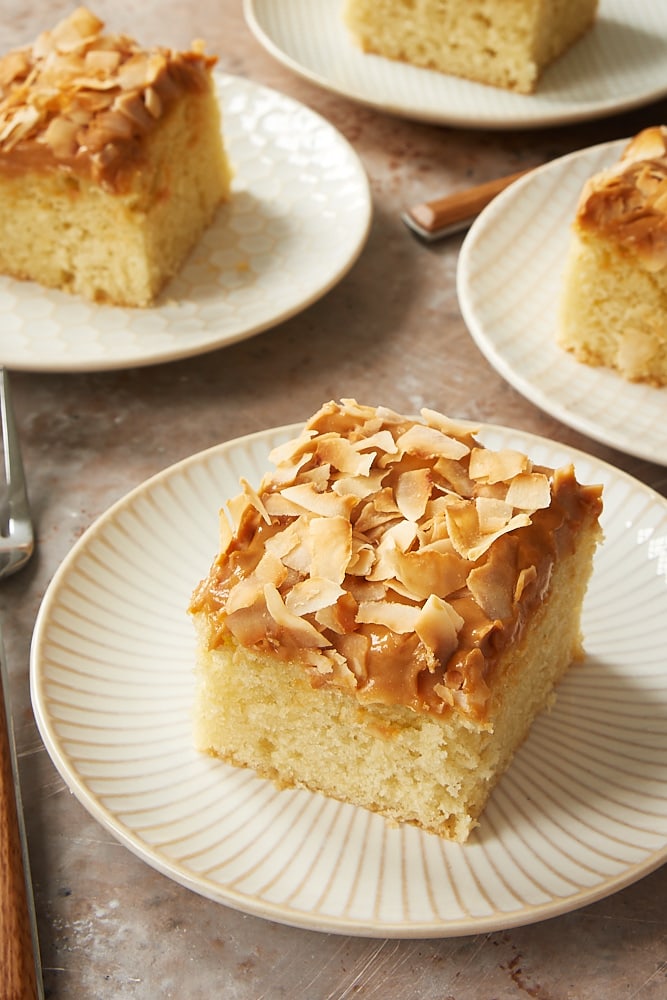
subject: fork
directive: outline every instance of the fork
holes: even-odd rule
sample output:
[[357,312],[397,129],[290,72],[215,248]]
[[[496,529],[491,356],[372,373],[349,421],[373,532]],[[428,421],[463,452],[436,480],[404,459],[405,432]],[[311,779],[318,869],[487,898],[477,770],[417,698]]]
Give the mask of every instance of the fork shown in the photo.
[[[44,995],[26,838],[21,801],[16,747],[8,696],[8,678],[2,636],[0,631],[0,966],[2,977],[3,996],[10,1000],[42,1000]],[[4,478],[0,494],[0,578],[16,572],[28,561],[34,549],[34,538],[17,430],[11,404],[7,371],[0,367],[0,403],[4,464]]]

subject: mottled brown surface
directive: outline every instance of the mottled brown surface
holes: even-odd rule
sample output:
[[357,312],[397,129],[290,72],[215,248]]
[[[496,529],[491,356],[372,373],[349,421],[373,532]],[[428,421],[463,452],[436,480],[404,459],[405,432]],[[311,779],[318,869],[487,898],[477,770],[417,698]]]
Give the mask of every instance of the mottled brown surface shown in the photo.
[[[460,237],[427,248],[415,242],[398,217],[407,205],[534,164],[594,142],[622,137],[667,118],[665,101],[629,115],[574,127],[532,132],[475,132],[415,124],[375,112],[315,88],[285,70],[258,46],[243,22],[240,0],[198,2],[100,0],[93,9],[118,31],[129,31],[145,42],[184,47],[200,36],[220,58],[220,68],[281,90],[322,113],[354,144],[370,176],[375,214],[368,244],[351,273],[317,304],[273,330],[223,350],[174,364],[101,374],[64,375],[14,373],[12,383],[38,533],[38,550],[29,567],[0,588],[35,885],[47,996],[53,999],[115,998],[207,1000],[214,995],[237,1000],[364,997],[435,1000],[658,1000],[667,994],[666,868],[613,896],[577,912],[523,929],[441,941],[391,941],[352,939],[292,929],[240,914],[190,893],[142,863],[93,820],[66,789],[43,748],[32,717],[27,684],[29,643],[39,603],[51,576],[75,540],[109,504],[155,472],[222,439],[308,417],[326,399],[347,396],[413,413],[424,405],[461,417],[515,426],[579,447],[619,466],[667,495],[666,469],[615,452],[563,426],[516,393],[483,359],[466,330],[456,301],[455,276]],[[65,0],[0,0],[2,48],[25,43],[72,8]]]

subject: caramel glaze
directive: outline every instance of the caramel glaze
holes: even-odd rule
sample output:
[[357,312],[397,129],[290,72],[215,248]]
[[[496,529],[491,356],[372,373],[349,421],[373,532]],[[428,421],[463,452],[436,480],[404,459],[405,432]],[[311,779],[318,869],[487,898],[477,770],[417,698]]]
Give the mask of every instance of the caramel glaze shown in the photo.
[[617,164],[589,179],[583,189],[580,197],[575,220],[575,229],[612,240],[620,248],[641,258],[648,270],[657,271],[667,266],[667,126],[654,126],[642,131],[631,140]]
[[[102,36],[98,39],[121,54],[121,65],[138,56],[148,56],[153,72],[149,82],[125,89],[119,84],[103,91],[72,79],[64,80],[61,93],[53,95],[53,80],[41,81],[40,58],[34,57],[32,48],[16,50],[0,60],[0,121],[18,107],[36,105],[41,111],[40,119],[25,137],[5,148],[0,141],[0,172],[21,177],[27,170],[59,173],[71,178],[85,178],[98,184],[108,192],[120,194],[130,190],[147,155],[146,141],[186,93],[205,93],[211,89],[210,70],[217,60],[196,50],[177,52],[164,48],[142,49],[126,36]],[[46,131],[54,118],[73,114],[83,119],[73,148],[65,153],[61,147],[56,151],[47,142]],[[161,113],[156,117],[146,109],[144,98],[148,86],[157,94]],[[11,58],[16,61],[16,55],[23,55],[21,71],[15,75],[9,71]],[[116,98],[122,98],[115,107]]]
[[[424,648],[416,634],[399,635],[382,626],[355,623],[353,606],[349,615],[349,630],[366,639],[366,678],[357,677],[355,694],[361,704],[403,705],[421,713],[442,715],[449,708],[435,688],[440,684],[467,695],[464,714],[485,722],[499,656],[521,636],[524,626],[548,593],[552,569],[557,558],[573,551],[580,525],[597,521],[602,507],[600,487],[577,484],[571,467],[559,470],[541,469],[552,475],[552,502],[549,508],[534,512],[531,524],[497,540],[504,547],[503,560],[509,560],[514,581],[523,568],[535,567],[536,574],[513,607],[510,618],[490,620],[465,587],[447,599],[464,620],[457,649],[446,663],[430,664]],[[263,551],[265,542],[272,531],[254,509],[247,511],[238,534],[223,557],[216,559],[208,576],[193,595],[190,613],[203,613],[208,617],[210,648],[221,645],[229,634],[225,624],[224,606],[231,587],[253,570]],[[287,659],[298,659],[300,652],[269,616],[264,614],[251,647]],[[335,676],[321,675],[309,667],[314,686],[341,686]],[[323,633],[341,652],[344,648],[339,635],[323,629]]]

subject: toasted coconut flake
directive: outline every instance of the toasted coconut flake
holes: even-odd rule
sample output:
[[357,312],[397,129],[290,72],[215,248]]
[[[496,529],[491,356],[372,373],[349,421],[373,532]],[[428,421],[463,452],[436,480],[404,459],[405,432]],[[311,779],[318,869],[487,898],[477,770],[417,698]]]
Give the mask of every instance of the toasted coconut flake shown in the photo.
[[228,616],[233,615],[237,612],[243,609],[249,608],[256,604],[262,599],[263,595],[262,587],[257,579],[253,576],[241,580],[230,589],[225,606],[225,611]]
[[149,86],[144,93],[144,99],[145,105],[148,111],[154,119],[160,119],[162,112],[162,101],[157,91],[153,86]]
[[498,451],[482,448],[473,448],[470,454],[469,474],[472,479],[491,484],[502,482],[508,482],[521,473],[530,471],[531,463],[525,455],[515,450],[509,449],[503,449]]
[[267,550],[263,554],[254,571],[254,575],[262,584],[267,583],[271,583],[277,588],[284,582],[287,576],[287,571],[282,561],[271,551]]
[[342,477],[334,481],[332,485],[333,491],[340,495],[354,496],[357,500],[362,500],[367,498],[381,489],[382,482],[387,473],[385,470],[373,470],[370,474],[351,477]]
[[440,490],[449,490],[462,497],[469,498],[474,496],[476,488],[475,482],[468,474],[464,466],[460,461],[440,457],[435,463],[434,470],[445,482],[436,486]]
[[474,562],[480,558],[502,534],[530,524],[530,518],[524,513],[516,514],[498,531],[482,534],[480,527],[476,504],[457,505],[447,508],[447,518],[448,532],[456,550],[464,558]]
[[385,429],[377,431],[352,442],[352,447],[359,451],[375,450],[390,454],[396,454],[398,451],[398,447],[390,431]]
[[357,622],[386,626],[398,634],[414,632],[417,620],[421,609],[417,605],[389,602],[385,600],[373,602],[361,602],[357,614]]
[[308,665],[313,666],[319,675],[329,675],[333,673],[334,669],[333,661],[329,653],[334,651],[321,652],[318,650],[309,649],[304,651],[304,660]]
[[336,637],[336,647],[357,679],[361,682],[365,682],[368,676],[368,657],[370,649],[370,641],[367,635],[357,632],[350,632]]
[[397,554],[394,562],[397,579],[403,584],[406,593],[421,600],[427,598],[432,594],[444,598],[465,585],[470,564],[455,553],[444,553],[431,549]]
[[551,488],[549,478],[542,473],[533,472],[531,473],[521,473],[514,478],[509,485],[506,497],[507,503],[518,509],[532,511],[549,507],[551,500]]
[[270,518],[276,518],[291,517],[298,518],[308,513],[304,507],[289,499],[281,491],[264,494],[263,500],[266,511]]
[[310,548],[308,544],[308,534],[307,519],[298,518],[266,541],[266,547],[276,555],[282,561],[285,566],[301,575],[307,575],[310,570],[312,559]]
[[[331,476],[331,468],[329,464],[318,465],[307,469],[302,472],[301,477],[302,482],[309,483],[319,492],[323,492],[328,488]],[[341,495],[343,491],[335,491]]]
[[470,447],[473,442],[473,437],[479,430],[479,426],[468,421],[458,420],[454,420],[434,410],[427,408],[422,408],[420,412],[422,417],[427,424],[439,430],[449,437],[453,437],[459,439],[464,439]]
[[444,511],[448,535],[457,553],[467,559],[469,553],[479,542],[481,534],[477,509],[473,502],[461,502],[456,504],[448,504]]
[[439,683],[434,685],[434,692],[441,698],[444,703],[450,707],[454,705],[454,696],[452,690],[444,684]]
[[289,640],[289,644],[306,648],[320,648],[328,645],[327,641],[315,627],[306,620],[288,610],[278,589],[270,583],[266,583],[263,588],[264,597],[269,614],[274,621],[283,631],[283,641]]
[[514,595],[514,586],[516,578],[516,564],[515,551],[505,536],[493,551],[494,557],[469,571],[467,586],[471,594],[490,621],[510,619],[513,611]]
[[28,74],[31,66],[31,61],[27,49],[17,49],[6,54],[0,61],[0,88],[6,88],[13,82],[19,78],[24,77]]
[[4,122],[0,119],[0,142],[7,151],[13,148],[23,138],[28,135],[39,120],[41,116],[38,110],[31,106],[22,106],[13,111]]
[[219,549],[221,556],[226,553],[234,537],[234,533],[225,509],[220,509],[218,518],[219,530]]
[[346,659],[334,648],[328,648],[320,654],[327,658],[331,664],[333,675],[333,680],[336,686],[352,692],[357,688],[357,678]]
[[352,540],[352,549],[350,559],[347,568],[347,573],[358,576],[367,576],[371,571],[375,558],[374,549],[369,543],[353,537]]
[[228,500],[227,506],[235,531],[239,530],[247,511],[253,507],[245,493],[242,493]]
[[354,631],[356,623],[356,615],[358,607],[357,602],[349,592],[344,591],[342,596],[334,603],[320,609],[314,613],[317,624],[323,629],[327,629],[339,635],[345,635]]
[[504,529],[513,515],[513,507],[504,500],[486,497],[478,497],[475,501],[481,535],[494,534]]
[[424,604],[416,617],[414,629],[425,646],[432,650],[438,660],[442,663],[446,663],[458,646],[458,634],[464,623],[463,619],[452,606],[435,595],[431,595]]
[[266,638],[267,632],[271,625],[271,619],[267,613],[265,603],[261,600],[247,607],[242,608],[226,617],[225,626],[234,637],[241,645],[249,647],[261,642]]
[[348,519],[340,516],[329,518],[315,518],[310,521],[308,543],[312,556],[311,575],[330,580],[337,584],[342,584],[352,553],[352,528]]
[[225,608],[227,615],[231,614],[243,608],[250,607],[262,598],[264,585],[269,583],[277,588],[284,582],[287,572],[282,563],[273,555],[269,552],[265,552],[257,565],[253,574],[241,580],[230,589]]
[[115,97],[112,105],[112,109],[119,112],[133,124],[141,129],[147,128],[151,123],[151,118],[140,95],[134,92],[127,93],[123,92]]
[[376,549],[376,561],[372,571],[368,576],[369,580],[391,579],[397,576],[397,559],[399,554],[408,551],[417,537],[417,525],[412,522],[400,521],[385,532]]
[[109,49],[91,48],[85,53],[84,60],[85,70],[89,73],[99,73],[110,76],[116,72],[121,60],[121,53],[114,49]]
[[291,464],[298,463],[299,465],[303,464],[303,457],[312,454],[313,446],[311,443],[317,432],[312,429],[305,428],[298,437],[275,447],[269,454],[269,461],[280,467],[285,463]]
[[537,578],[537,568],[532,564],[531,566],[521,569],[516,584],[514,595],[515,602],[519,602],[522,598],[524,592],[527,587],[534,583]]
[[79,127],[77,123],[61,116],[57,116],[51,120],[44,134],[44,139],[46,143],[52,150],[56,158],[62,159],[74,155],[78,147],[77,134]]
[[424,514],[431,492],[432,475],[428,469],[414,469],[400,474],[396,483],[395,492],[396,505],[401,513],[407,520],[417,522]]
[[303,510],[308,511],[323,517],[343,517],[348,519],[357,498],[345,496],[340,496],[330,491],[320,492],[310,483],[305,483],[285,487],[281,492],[281,496],[288,501],[297,505]]
[[341,473],[352,476],[367,475],[373,462],[374,454],[361,454],[345,438],[327,437],[318,442],[317,449],[318,459],[327,463]]
[[335,604],[339,598],[347,593],[340,586],[334,583],[329,579],[318,576],[312,576],[304,580],[297,582],[291,589],[285,599],[285,604],[288,610],[299,616],[316,613]]
[[81,48],[85,42],[93,41],[103,27],[103,22],[84,7],[78,7],[67,18],[56,25],[50,33],[52,41],[60,52],[67,52]]
[[240,482],[249,504],[253,506],[258,512],[262,518],[267,524],[271,524],[271,519],[257,491],[252,486],[247,479],[241,477]]
[[442,457],[456,460],[462,458],[468,454],[470,450],[468,446],[432,427],[415,424],[398,438],[397,445],[402,452],[418,456],[436,459]]

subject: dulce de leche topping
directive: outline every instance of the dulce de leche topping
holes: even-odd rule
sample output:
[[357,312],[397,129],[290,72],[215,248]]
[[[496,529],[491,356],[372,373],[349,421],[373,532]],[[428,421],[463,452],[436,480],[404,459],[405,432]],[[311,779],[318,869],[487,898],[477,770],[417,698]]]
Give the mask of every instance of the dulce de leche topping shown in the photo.
[[419,420],[347,400],[325,403],[296,440],[274,449],[275,471],[265,476],[257,492],[242,479],[243,493],[228,504],[233,526],[221,512],[222,547],[209,575],[193,594],[190,611],[207,615],[210,648],[222,645],[230,634],[242,646],[302,661],[314,686],[335,686],[353,693],[361,702],[405,705],[420,713],[442,713],[452,709],[484,722],[492,691],[494,664],[502,650],[518,638],[529,615],[544,598],[555,558],[573,546],[576,530],[583,520],[597,517],[601,509],[600,488],[579,486],[570,467],[557,470],[534,466],[526,456],[513,450],[491,451],[476,442],[471,427],[425,409]]
[[104,34],[104,23],[82,6],[51,30],[43,32],[31,46],[11,51],[0,60],[0,170],[17,173],[29,168],[66,171],[93,179],[112,191],[128,186],[128,172],[141,162],[143,141],[185,91],[202,91],[210,87],[210,70],[216,59],[204,55],[201,43],[194,43],[190,51],[177,52],[164,48],[144,49],[125,35]]
[[636,135],[626,147],[620,160],[610,168],[600,172],[588,180],[581,193],[574,225],[576,230],[606,237],[624,250],[634,255],[646,270],[656,273],[667,266],[667,126],[654,126],[646,129]]

